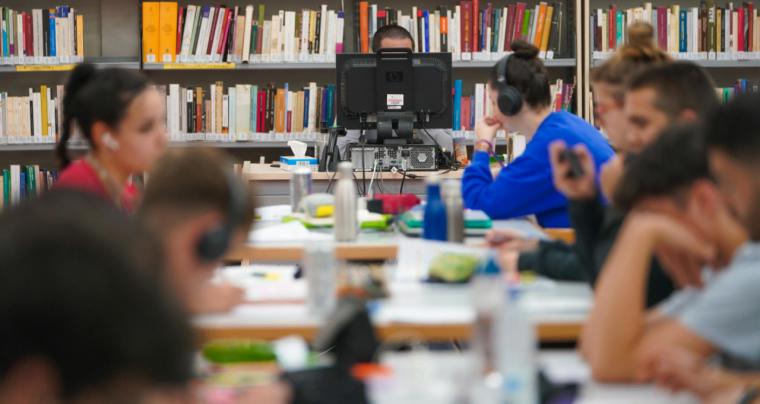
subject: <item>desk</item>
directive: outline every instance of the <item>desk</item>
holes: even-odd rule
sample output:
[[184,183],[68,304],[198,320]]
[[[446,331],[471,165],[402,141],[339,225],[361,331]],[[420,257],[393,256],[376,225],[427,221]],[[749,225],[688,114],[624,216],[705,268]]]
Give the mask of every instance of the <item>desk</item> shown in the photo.
[[[371,310],[371,316],[380,338],[385,341],[434,341],[467,340],[470,336],[474,313],[470,305],[470,285],[447,285],[416,282],[394,282],[389,285],[391,298],[379,301]],[[296,334],[310,340],[316,335],[320,321],[309,314],[304,303],[262,303],[241,306],[229,314],[196,317],[193,322],[203,341],[219,338],[249,338],[274,339]],[[536,327],[538,339],[543,342],[575,341],[580,334],[581,328],[592,302],[592,294],[587,284],[541,280],[527,288],[522,302]]]
[[[262,205],[290,204],[290,182],[291,173],[281,168],[274,168],[267,164],[252,164],[250,169],[243,173],[244,178],[250,182],[255,182],[256,190],[259,199],[258,203]],[[409,172],[419,177],[415,179],[406,178],[403,191],[423,197],[426,193],[424,178],[432,176],[439,176],[443,178],[461,179],[464,170],[446,172],[442,171],[429,171]],[[381,181],[385,193],[399,193],[403,177],[400,173],[383,172],[378,174],[375,183]],[[325,192],[330,179],[333,178],[333,173],[323,172],[313,172],[312,177],[313,182],[312,187],[313,192]],[[366,182],[368,187],[372,173],[368,172],[366,176]],[[356,176],[360,183],[362,182],[362,173],[357,171]]]
[[[471,367],[471,358],[468,353],[440,352],[429,352],[424,351],[408,353],[385,353],[380,361],[393,369],[393,376],[387,380],[369,381],[368,386],[368,393],[372,402],[376,404],[395,404],[399,403],[432,404],[459,403],[467,387]],[[560,350],[548,350],[539,352],[538,363],[550,379],[556,382],[572,382],[581,384],[580,394],[575,402],[582,404],[689,404],[698,402],[693,396],[684,393],[674,394],[651,385],[617,384],[602,384],[590,380],[590,373],[587,367],[574,351]]]
[[[405,241],[408,237],[396,230],[383,232],[365,231],[361,232],[357,241],[349,243],[336,243],[336,257],[340,259],[362,261],[383,261],[396,259],[399,244]],[[294,239],[289,241],[261,242],[240,246],[226,255],[226,259],[230,261],[276,262],[292,262],[301,260],[303,256],[304,246],[307,241]],[[533,237],[544,239],[546,235],[537,227],[526,220],[498,220],[493,222],[493,229],[515,229]],[[466,243],[483,244],[483,238],[469,238]],[[275,223],[264,223],[258,222],[256,228],[270,226]],[[319,231],[331,234],[329,230]]]

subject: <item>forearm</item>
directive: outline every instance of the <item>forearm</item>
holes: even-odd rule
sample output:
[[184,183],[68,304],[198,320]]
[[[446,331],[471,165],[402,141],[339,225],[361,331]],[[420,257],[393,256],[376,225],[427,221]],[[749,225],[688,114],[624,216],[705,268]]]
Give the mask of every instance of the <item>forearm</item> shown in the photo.
[[646,314],[644,301],[646,280],[654,244],[653,238],[648,233],[649,223],[626,223],[608,258],[597,284],[595,303],[588,322],[587,344],[590,364],[595,377],[602,380],[632,380],[636,374],[637,366],[636,354],[639,342],[645,326]]
[[577,253],[573,246],[564,243],[559,241],[542,241],[536,250],[528,252],[521,253],[518,262],[518,269],[521,271],[532,271],[542,276],[552,279],[566,281],[587,281],[585,273],[578,259]]

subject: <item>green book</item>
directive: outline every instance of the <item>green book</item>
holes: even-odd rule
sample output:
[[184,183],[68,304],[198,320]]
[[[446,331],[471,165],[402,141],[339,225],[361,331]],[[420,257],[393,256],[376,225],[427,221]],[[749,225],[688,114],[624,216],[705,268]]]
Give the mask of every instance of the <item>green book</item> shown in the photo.
[[250,54],[253,55],[257,53],[257,46],[258,26],[258,22],[254,21],[252,27],[251,31],[250,48]]
[[529,37],[531,21],[531,15],[533,11],[533,10],[526,9],[525,12],[523,22],[522,33],[522,39],[527,40],[525,41],[530,41]]
[[26,175],[26,183],[27,199],[33,199],[36,195],[36,179],[34,167],[30,165],[25,167]]
[[258,25],[263,28],[265,16],[265,10],[266,6],[265,4],[261,4],[259,5],[258,14]]
[[9,169],[3,169],[2,173],[3,175],[3,201],[5,206],[7,207],[11,205],[11,175]]

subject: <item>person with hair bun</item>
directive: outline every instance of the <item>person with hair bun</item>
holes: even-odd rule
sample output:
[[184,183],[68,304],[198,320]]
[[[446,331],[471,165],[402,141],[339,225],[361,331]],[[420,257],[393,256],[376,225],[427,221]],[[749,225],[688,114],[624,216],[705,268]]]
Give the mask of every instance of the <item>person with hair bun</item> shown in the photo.
[[[165,124],[165,104],[158,92],[150,86],[146,77],[140,73],[117,68],[99,69],[90,64],[80,64],[73,71],[66,85],[63,103],[63,114],[62,131],[56,152],[62,171],[56,184],[57,188],[74,188],[93,193],[110,201],[123,210],[130,212],[135,209],[139,193],[132,181],[132,176],[148,171],[165,150],[168,142]],[[68,152],[67,143],[76,131],[88,142],[90,150],[83,158],[72,162]]]
[[[547,70],[538,58],[538,49],[533,45],[523,41],[514,41],[512,45],[513,53],[496,63],[492,70],[488,88],[493,114],[480,119],[475,126],[476,139],[472,164],[465,171],[462,182],[462,191],[466,207],[485,211],[492,219],[506,219],[534,215],[542,227],[569,227],[570,223],[567,211],[567,199],[554,187],[548,149],[549,144],[557,140],[562,140],[570,145],[584,144],[599,166],[607,161],[613,154],[611,147],[596,129],[576,115],[566,112],[551,112],[552,100]],[[529,140],[524,153],[501,171],[494,180],[490,168],[490,156],[494,150],[494,141],[497,131],[504,129],[508,132],[518,132]]]

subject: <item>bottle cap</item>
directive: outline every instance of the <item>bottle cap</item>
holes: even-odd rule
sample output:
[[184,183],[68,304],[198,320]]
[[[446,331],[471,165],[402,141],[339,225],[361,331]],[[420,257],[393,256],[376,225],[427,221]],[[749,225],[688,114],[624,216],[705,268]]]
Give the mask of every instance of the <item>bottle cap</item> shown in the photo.
[[491,253],[481,260],[476,272],[480,275],[491,276],[497,276],[502,272],[496,260],[495,254]]

